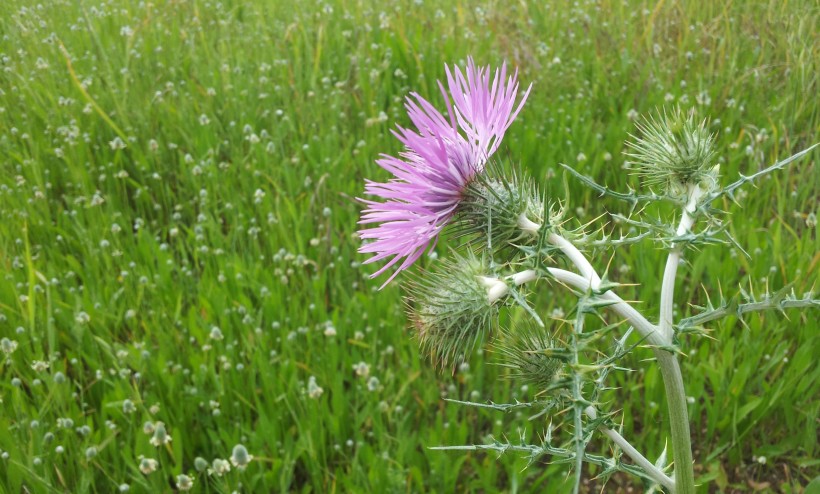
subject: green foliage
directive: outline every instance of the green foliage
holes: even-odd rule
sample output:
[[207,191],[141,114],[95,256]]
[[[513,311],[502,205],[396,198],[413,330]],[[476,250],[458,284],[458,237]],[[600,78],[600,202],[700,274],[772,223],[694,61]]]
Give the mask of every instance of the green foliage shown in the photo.
[[[473,55],[480,64],[506,61],[520,68],[520,80],[535,83],[528,102],[505,138],[505,148],[554,199],[562,192],[559,163],[568,163],[613,190],[638,189],[621,155],[633,110],[642,114],[665,103],[697,108],[698,118],[709,116],[722,176],[750,175],[818,141],[818,14],[813,2],[514,2],[441,4],[400,0],[379,3],[330,1],[49,2],[0,1],[0,334],[18,347],[0,360],[0,479],[0,490],[11,492],[111,492],[128,483],[132,492],[165,492],[180,473],[194,478],[193,492],[300,492],[561,492],[569,489],[564,466],[524,468],[527,454],[442,453],[427,446],[480,443],[520,428],[536,443],[549,424],[519,409],[500,417],[496,411],[448,405],[441,398],[529,402],[534,394],[497,377],[508,372],[479,358],[445,378],[434,372],[406,332],[399,291],[391,286],[375,297],[355,236],[363,177],[385,177],[374,163],[379,154],[400,151],[388,134],[394,123],[406,124],[402,100],[410,90],[432,97],[445,65]],[[700,480],[712,478],[723,491],[752,489],[749,480],[795,493],[818,474],[816,424],[820,384],[818,312],[787,311],[790,321],[775,313],[745,315],[745,324],[704,324],[710,338],[687,336],[684,366]],[[818,278],[816,214],[820,172],[817,149],[788,169],[714,202],[735,218],[728,230],[752,259],[727,246],[705,246],[681,268],[675,299],[708,308],[707,293],[717,302],[718,286],[780,287],[793,282],[796,295],[807,292]],[[662,452],[667,425],[660,379],[643,350],[625,358],[636,373],[613,372],[602,399],[619,403],[629,439],[654,459]],[[609,275],[614,281],[646,280],[642,286],[618,288],[624,299],[656,300],[665,251],[624,246],[611,257]],[[609,211],[627,216],[631,205],[599,201],[598,194],[570,180],[571,212],[583,222]],[[228,460],[240,442],[254,458],[243,472],[235,468],[221,477],[197,471],[195,458]],[[568,311],[576,299],[549,293],[532,300],[534,307]],[[142,426],[162,421],[173,441],[157,448]],[[606,235],[631,236],[630,227],[614,220]],[[157,471],[143,475],[140,456],[158,461]],[[311,375],[324,392],[312,399],[307,389]],[[647,207],[646,214],[662,216],[660,205]],[[700,312],[681,305],[685,318]]]

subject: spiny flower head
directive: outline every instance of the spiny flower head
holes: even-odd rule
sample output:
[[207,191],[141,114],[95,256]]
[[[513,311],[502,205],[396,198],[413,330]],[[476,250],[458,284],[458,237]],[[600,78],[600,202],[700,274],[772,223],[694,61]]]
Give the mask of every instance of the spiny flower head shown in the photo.
[[379,275],[398,263],[398,268],[385,284],[389,283],[399,272],[408,268],[428,249],[433,248],[442,229],[450,222],[463,198],[467,185],[483,171],[489,157],[497,150],[506,131],[518,114],[529,93],[529,87],[516,107],[518,88],[517,73],[507,77],[506,64],[496,70],[491,80],[490,67],[478,68],[470,57],[464,74],[459,67],[446,67],[448,91],[439,83],[447,107],[448,119],[419,94],[411,93],[406,102],[408,115],[415,129],[398,128],[394,134],[405,147],[398,157],[384,155],[376,162],[383,168],[393,174],[393,178],[386,183],[367,181],[364,193],[386,201],[362,200],[367,206],[359,224],[379,224],[375,228],[360,230],[362,240],[372,240],[361,247],[359,252],[376,254],[365,263],[390,260],[372,276]]
[[467,186],[465,197],[458,209],[458,222],[456,227],[458,234],[466,237],[471,244],[482,249],[491,246],[493,252],[501,253],[500,257],[510,259],[518,253],[517,247],[535,244],[538,239],[538,230],[546,221],[549,227],[561,220],[559,216],[547,207],[547,200],[531,179],[515,172],[509,173],[495,165],[489,166],[486,173],[478,177]]
[[470,255],[463,257],[456,254],[454,261],[442,261],[435,270],[420,275],[410,286],[412,295],[408,300],[409,315],[415,326],[422,349],[430,354],[434,362],[442,366],[455,365],[467,357],[476,345],[494,330],[497,320],[499,301],[507,292],[507,284],[496,278],[486,276],[488,270],[486,260]]
[[554,344],[544,328],[540,328],[530,324],[522,324],[513,329],[504,330],[503,340],[496,346],[502,359],[500,365],[509,368],[511,372],[510,377],[517,378],[534,385],[541,391],[549,390],[562,366],[561,360],[553,355],[561,352],[554,349]]
[[716,185],[717,171],[713,163],[715,155],[713,143],[713,135],[708,132],[705,121],[696,123],[693,112],[684,114],[679,108],[669,113],[665,112],[646,118],[636,126],[642,137],[632,136],[635,141],[626,143],[630,150],[627,154],[639,166],[638,173],[649,187],[661,187],[668,193],[678,196],[685,192],[687,187],[700,184],[702,189],[710,190]]

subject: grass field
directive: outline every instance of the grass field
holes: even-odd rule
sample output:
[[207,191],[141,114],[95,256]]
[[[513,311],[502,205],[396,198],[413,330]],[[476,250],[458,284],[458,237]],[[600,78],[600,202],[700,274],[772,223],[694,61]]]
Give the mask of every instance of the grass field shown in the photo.
[[[482,443],[492,438],[542,435],[549,418],[475,411],[445,402],[442,397],[499,402],[532,398],[533,392],[506,378],[487,351],[451,375],[434,371],[407,329],[398,283],[379,291],[356,234],[364,178],[387,179],[373,160],[400,149],[389,129],[407,123],[402,98],[414,90],[440,105],[436,80],[444,77],[444,63],[462,63],[471,54],[480,64],[510,62],[534,89],[500,152],[523,167],[561,198],[563,162],[615,188],[637,187],[638,179],[624,169],[623,142],[634,129],[633,116],[663,105],[679,105],[711,119],[725,183],[820,141],[818,6],[813,1],[653,2],[600,0],[575,2],[290,1],[9,1],[0,2],[0,333],[5,338],[0,359],[0,492],[171,492],[180,473],[194,479],[192,492],[563,492],[570,489],[565,467],[504,455],[431,451],[428,446]],[[817,425],[820,408],[820,310],[725,320],[706,337],[685,340],[683,369],[690,405],[696,473],[704,492],[801,492],[820,472]],[[723,203],[734,219],[730,230],[752,259],[725,245],[689,254],[675,293],[681,316],[722,291],[776,289],[790,282],[799,295],[817,285],[820,250],[816,221],[820,191],[820,152],[816,152],[747,191],[737,204]],[[646,349],[625,362],[637,372],[613,375],[612,409],[621,409],[625,435],[653,459],[663,451],[668,429],[662,383]],[[655,300],[666,253],[649,242],[597,255],[593,262],[619,281],[641,283],[622,292],[624,298]],[[570,181],[568,202],[580,223],[624,208]],[[247,467],[209,475],[195,458],[228,460],[239,443],[254,457]],[[571,297],[545,288],[535,302],[543,314],[572,308]],[[603,492],[625,491],[632,479],[616,476]],[[597,440],[591,448],[606,452],[610,446]],[[589,491],[601,492],[600,481],[589,481]],[[658,303],[642,304],[653,315]]]

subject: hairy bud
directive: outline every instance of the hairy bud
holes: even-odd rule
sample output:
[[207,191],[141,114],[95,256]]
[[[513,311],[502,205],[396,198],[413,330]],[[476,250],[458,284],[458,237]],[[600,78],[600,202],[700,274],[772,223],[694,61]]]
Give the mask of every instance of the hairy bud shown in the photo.
[[544,328],[537,327],[527,324],[523,324],[513,329],[505,330],[501,342],[495,346],[501,358],[499,364],[511,370],[510,377],[522,380],[537,387],[539,391],[549,390],[552,386],[562,366],[562,362],[560,357],[563,353],[562,349],[555,348],[551,339]]
[[499,301],[503,299],[496,293],[507,288],[503,281],[487,276],[488,269],[485,260],[471,255],[464,257],[456,255],[454,261],[442,261],[435,270],[421,274],[409,285],[410,293],[407,300],[410,318],[416,328],[422,349],[429,353],[436,364],[441,366],[454,365],[466,358],[478,343],[494,330],[497,323]]
[[638,173],[648,187],[661,187],[666,193],[676,197],[682,197],[691,187],[698,185],[704,191],[713,190],[717,184],[717,168],[714,164],[715,153],[713,143],[713,136],[707,131],[705,120],[697,124],[692,111],[685,115],[679,108],[669,113],[665,112],[644,119],[637,127],[641,137],[632,136],[634,142],[626,142],[630,150],[627,154],[638,167]]

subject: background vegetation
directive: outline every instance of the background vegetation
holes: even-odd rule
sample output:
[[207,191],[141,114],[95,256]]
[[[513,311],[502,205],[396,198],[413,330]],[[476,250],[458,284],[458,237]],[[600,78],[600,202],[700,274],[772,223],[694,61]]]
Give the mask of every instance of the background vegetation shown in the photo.
[[[665,104],[696,108],[717,135],[722,172],[727,182],[818,142],[818,10],[815,2],[541,1],[499,2],[367,1],[11,1],[0,3],[0,336],[8,339],[0,356],[0,490],[18,492],[164,492],[174,490],[178,473],[194,477],[194,492],[561,492],[567,478],[563,466],[526,465],[519,457],[431,451],[426,446],[464,444],[523,434],[536,442],[549,419],[485,413],[445,403],[442,397],[499,402],[532,398],[533,392],[503,377],[488,350],[452,375],[434,372],[405,328],[400,287],[368,280],[356,233],[364,177],[386,179],[373,159],[399,149],[389,129],[407,122],[402,99],[413,90],[440,104],[436,80],[444,76],[443,66],[473,55],[480,64],[510,62],[534,88],[528,103],[509,132],[502,153],[523,166],[560,199],[564,196],[558,164],[566,163],[615,188],[637,187],[621,152],[635,116]],[[819,318],[817,311],[728,320],[685,342],[684,366],[699,478],[714,490],[800,492],[818,472]],[[725,245],[690,254],[676,295],[682,315],[721,289],[730,296],[738,285],[757,292],[791,283],[800,295],[817,284],[820,253],[816,224],[820,179],[817,151],[784,173],[777,174],[727,208],[733,217],[732,233],[753,259]],[[624,362],[637,372],[614,375],[611,407],[622,410],[625,435],[655,459],[664,447],[667,427],[662,384],[645,351]],[[649,243],[600,254],[594,262],[621,282],[640,282],[624,295],[652,300],[659,291],[664,252]],[[580,223],[622,208],[570,182],[567,200]],[[194,459],[228,459],[238,443],[255,457],[248,467],[220,476],[197,472]],[[542,285],[537,303],[549,315],[573,307],[563,291]],[[163,422],[173,441],[153,446],[143,424]],[[143,474],[140,457],[158,460],[156,472]],[[608,493],[633,480],[616,477],[604,488]]]

